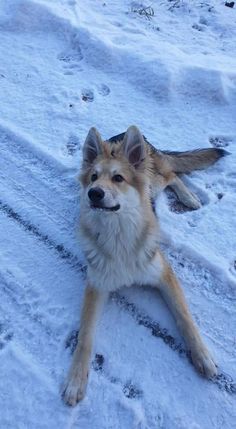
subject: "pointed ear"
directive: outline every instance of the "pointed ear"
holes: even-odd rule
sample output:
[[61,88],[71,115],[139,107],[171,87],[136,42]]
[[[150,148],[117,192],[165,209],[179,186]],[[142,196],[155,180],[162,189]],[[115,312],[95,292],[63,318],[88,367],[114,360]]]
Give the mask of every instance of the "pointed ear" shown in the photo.
[[99,133],[94,126],[89,131],[89,132],[86,138],[83,148],[83,159],[86,163],[91,164],[101,152],[101,145],[102,141],[101,137]]
[[135,126],[130,126],[127,130],[125,134],[122,147],[123,147],[123,150],[124,154],[130,163],[131,164],[136,168],[138,168],[141,163],[145,158],[145,143],[142,135],[138,128]]

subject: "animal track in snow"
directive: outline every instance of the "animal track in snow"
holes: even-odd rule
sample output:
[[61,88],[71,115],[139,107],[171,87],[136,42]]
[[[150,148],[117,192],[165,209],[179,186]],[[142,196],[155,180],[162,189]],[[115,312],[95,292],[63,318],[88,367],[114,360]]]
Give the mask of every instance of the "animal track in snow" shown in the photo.
[[94,92],[92,90],[88,89],[84,89],[83,91],[82,89],[81,96],[82,100],[86,102],[93,102],[94,100]]
[[74,48],[73,46],[69,49],[67,49],[60,53],[57,57],[59,61],[63,62],[63,66],[64,70],[65,70],[64,75],[72,75],[77,71],[81,71],[82,69],[79,63],[82,61],[83,57],[80,47],[79,48],[78,43]]
[[93,367],[95,371],[102,371],[103,369],[104,362],[105,360],[103,355],[101,354],[96,354],[95,357],[94,361],[92,363]]
[[130,380],[123,384],[122,380],[109,374],[106,370],[104,372],[104,365],[105,359],[103,355],[101,354],[96,354],[92,364],[93,369],[97,372],[102,372],[103,374],[111,383],[116,384],[123,386],[122,389],[124,396],[130,399],[140,399],[143,395],[143,391],[140,389]]
[[8,343],[12,340],[13,336],[13,332],[9,330],[8,329],[5,325],[0,322],[0,351],[4,349]]
[[205,30],[205,28],[203,26],[196,23],[192,25],[192,28],[198,31],[202,31],[201,32]]
[[79,140],[80,139],[76,136],[77,135],[71,134],[67,142],[65,151],[64,151],[66,155],[68,155],[72,156],[76,154],[76,153],[81,147]]
[[72,330],[70,334],[68,336],[65,342],[65,347],[66,349],[69,348],[72,355],[76,347],[77,343],[78,334],[78,330]]
[[83,70],[81,66],[79,64],[75,63],[76,64],[66,64],[63,66],[64,70],[65,70],[63,74],[66,75],[73,75],[77,72],[79,72]]
[[[94,92],[92,89],[84,88],[81,93],[81,97],[83,101],[88,102],[93,102],[94,100]],[[110,88],[105,84],[100,84],[97,88],[97,93],[104,97],[109,95],[110,93]]]
[[132,382],[133,381],[128,381],[123,388],[123,392],[126,397],[132,399],[138,399],[142,397],[143,395],[143,391],[137,388]]
[[105,84],[101,84],[98,88],[98,93],[103,96],[105,96],[109,95],[110,91],[110,88]]
[[224,197],[224,193],[220,192],[216,194],[218,199],[219,200],[220,200]]
[[[96,353],[92,362],[92,367],[94,371],[102,373],[111,383],[115,384],[119,384],[123,386],[122,389],[124,396],[131,399],[137,399],[142,398],[143,394],[142,390],[137,387],[131,380],[128,381],[123,385],[122,381],[118,378],[113,376],[107,372],[104,368],[105,359],[103,354]],[[78,330],[73,330],[69,335],[66,340],[65,345],[65,349],[69,348],[72,355],[75,350],[77,343],[78,334]]]
[[66,49],[59,54],[58,54],[57,58],[65,63],[76,63],[80,62],[83,58],[83,54],[82,54],[80,46],[76,43],[72,42],[72,46],[68,49]]
[[211,145],[217,148],[223,148],[229,146],[229,142],[230,143],[232,142],[232,138],[230,137],[219,135],[221,136],[211,136],[209,137],[209,141]]

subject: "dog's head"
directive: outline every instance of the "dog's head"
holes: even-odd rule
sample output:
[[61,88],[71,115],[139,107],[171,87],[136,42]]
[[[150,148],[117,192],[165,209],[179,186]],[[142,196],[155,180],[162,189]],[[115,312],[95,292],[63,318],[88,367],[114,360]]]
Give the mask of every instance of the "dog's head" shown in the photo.
[[149,184],[146,161],[146,146],[142,135],[137,127],[130,126],[124,136],[123,141],[115,143],[103,141],[99,133],[95,128],[91,128],[86,139],[83,149],[83,162],[80,180],[82,187],[82,194],[83,204],[92,210],[109,213],[118,213],[139,207],[147,191]]

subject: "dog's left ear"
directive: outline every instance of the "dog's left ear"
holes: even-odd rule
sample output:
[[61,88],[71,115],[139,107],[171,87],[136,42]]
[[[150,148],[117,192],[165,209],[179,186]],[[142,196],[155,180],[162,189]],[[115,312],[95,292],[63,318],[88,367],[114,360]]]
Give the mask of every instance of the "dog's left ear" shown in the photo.
[[125,134],[122,147],[123,147],[123,151],[129,162],[136,168],[138,168],[141,163],[145,158],[145,143],[142,135],[138,128],[135,126],[130,126],[127,130]]

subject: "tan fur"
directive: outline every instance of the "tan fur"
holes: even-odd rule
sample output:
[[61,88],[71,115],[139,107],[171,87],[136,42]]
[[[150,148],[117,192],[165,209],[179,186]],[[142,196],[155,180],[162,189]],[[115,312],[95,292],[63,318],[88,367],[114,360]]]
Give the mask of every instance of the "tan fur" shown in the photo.
[[78,343],[74,353],[72,363],[66,384],[66,395],[65,397],[67,404],[73,406],[84,397],[88,379],[89,367],[93,341],[93,334],[100,306],[104,296],[99,290],[93,288],[88,285],[85,291],[85,294],[82,312],[80,329],[78,337]]
[[179,152],[162,152],[162,155],[170,166],[172,171],[176,173],[189,173],[195,170],[199,170],[204,169],[210,166],[223,156],[227,154],[227,152],[221,149],[213,148],[207,148],[205,149],[200,149],[191,151]]
[[184,338],[188,348],[191,352],[191,358],[197,370],[203,375],[207,377],[213,375],[215,368],[214,362],[202,340],[195,324],[188,309],[182,290],[170,266],[165,261],[163,273],[159,286],[160,291],[163,297],[175,318],[178,327]]
[[[122,286],[149,285],[159,289],[173,315],[191,353],[193,363],[198,371],[206,377],[212,377],[217,373],[217,369],[201,337],[188,309],[183,293],[173,272],[159,249],[159,233],[158,220],[152,210],[150,199],[156,186],[159,192],[167,186],[171,186],[183,203],[197,209],[200,205],[199,201],[185,186],[173,169],[173,156],[155,151],[143,138],[139,130],[133,126],[128,129],[122,140],[116,143],[103,142],[97,130],[92,128],[89,133],[84,146],[84,157],[80,178],[81,184],[80,227],[81,241],[88,264],[88,285],[86,290],[81,319],[78,343],[63,394],[64,401],[70,405],[74,405],[83,398],[86,390],[94,332],[99,308],[109,292],[117,290]],[[98,207],[94,204],[93,197],[88,194],[95,189],[103,190],[103,195]],[[123,180],[116,181],[116,175],[122,175]],[[186,158],[183,164],[186,169]],[[198,161],[195,165],[200,165]]]

